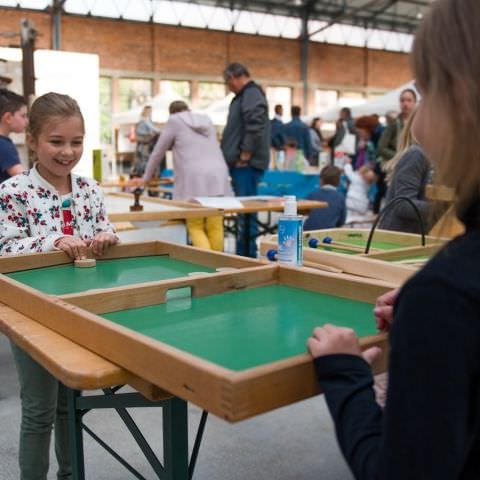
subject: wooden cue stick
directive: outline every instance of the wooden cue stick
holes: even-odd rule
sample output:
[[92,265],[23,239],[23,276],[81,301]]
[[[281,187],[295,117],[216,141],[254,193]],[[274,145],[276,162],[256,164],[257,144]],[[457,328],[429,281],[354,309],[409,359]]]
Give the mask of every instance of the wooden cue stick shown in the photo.
[[[330,243],[326,243],[319,240],[319,242],[316,248],[323,247],[338,248],[338,249],[354,251],[361,253],[365,253],[365,247],[358,246],[349,244],[344,242],[338,242],[334,240]],[[384,251],[382,250],[376,249],[371,247],[370,252],[377,252],[379,253]]]

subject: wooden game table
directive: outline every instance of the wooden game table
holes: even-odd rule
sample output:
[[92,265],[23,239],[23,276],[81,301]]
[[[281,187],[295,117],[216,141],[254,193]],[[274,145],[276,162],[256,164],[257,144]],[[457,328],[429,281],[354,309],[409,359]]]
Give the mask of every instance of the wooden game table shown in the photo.
[[[284,205],[283,198],[275,198],[264,200],[254,197],[250,199],[242,199],[242,206],[224,209],[206,208],[197,203],[162,199],[141,195],[138,200],[144,211],[130,211],[130,207],[135,203],[133,193],[114,192],[105,194],[105,202],[108,216],[110,220],[120,227],[119,236],[124,241],[167,240],[186,245],[187,235],[185,224],[181,221],[189,218],[206,217],[218,215],[224,215],[225,230],[234,235],[238,242],[240,234],[243,236],[246,249],[244,253],[247,257],[249,242],[252,236],[249,221],[244,229],[239,229],[238,215],[242,214],[249,215],[262,212],[268,213],[266,222],[256,218],[257,232],[254,236],[256,238],[263,235],[275,233],[277,226],[272,220],[272,213],[283,213]],[[324,202],[307,200],[299,200],[297,204],[299,214],[306,215],[314,208],[324,208],[328,205]]]
[[[376,229],[369,254],[364,253],[369,233],[369,229],[359,229],[341,228],[339,229],[328,229],[304,232],[304,265],[309,267],[350,274],[387,281],[400,286],[417,271],[419,267],[438,251],[447,239],[430,236],[426,236],[425,240],[426,244],[422,247],[420,235]],[[278,250],[278,236],[271,236],[262,239],[260,250],[261,256],[268,256],[270,252]],[[312,248],[309,244],[311,239],[315,239],[319,242],[316,248]],[[330,238],[333,242],[329,244],[323,242],[325,238]]]
[[105,194],[105,204],[109,220],[115,224],[119,236],[122,241],[139,241],[160,240],[171,241],[182,244],[187,244],[187,232],[185,224],[185,220],[189,218],[205,217],[222,215],[218,209],[206,208],[196,203],[175,201],[144,196],[139,196],[139,203],[142,208],[142,211],[133,211],[129,209],[135,205],[134,193],[112,192]]
[[[227,208],[223,210],[225,222],[226,231],[232,233],[239,241],[239,235],[243,235],[244,239],[243,244],[246,250],[241,254],[248,255],[250,241],[252,237],[257,238],[266,235],[274,234],[277,230],[278,224],[272,220],[272,213],[282,213],[284,209],[284,199],[280,197],[278,198],[261,199],[257,197],[248,198],[243,196],[241,200],[242,206],[237,208]],[[300,215],[308,215],[310,211],[316,208],[325,208],[329,205],[325,202],[310,200],[297,200],[297,210]],[[267,221],[262,221],[255,215],[255,222],[257,226],[257,231],[254,235],[250,230],[250,221],[246,221],[243,229],[239,229],[239,220],[238,215],[245,215],[248,217],[261,212],[267,213]]]
[[[377,297],[390,289],[391,285],[378,281],[262,264],[257,261],[159,242],[131,246],[121,245],[111,249],[105,259],[97,259],[97,267],[72,272],[73,266],[63,252],[0,258],[0,301],[21,316],[0,315],[8,319],[8,326],[1,320],[0,327],[11,339],[30,352],[37,350],[36,359],[69,386],[72,452],[75,457],[75,479],[83,479],[82,431],[87,431],[81,420],[84,410],[90,408],[118,407],[123,414],[126,406],[151,406],[152,401],[163,402],[165,427],[167,455],[163,466],[152,456],[150,447],[145,447],[147,459],[156,466],[159,478],[181,480],[190,478],[193,461],[188,462],[188,439],[186,427],[186,401],[190,402],[231,422],[242,420],[304,399],[320,393],[311,359],[306,352],[305,344],[314,327],[327,322],[354,328],[364,348],[376,345],[383,346],[384,356],[376,366],[376,372],[385,368],[386,336],[377,334],[372,316],[372,307]],[[142,257],[168,256],[167,273],[161,273],[166,265],[151,267],[158,270],[158,280],[145,273]],[[116,383],[130,384],[147,399],[136,396],[117,397]],[[78,389],[103,387],[107,400],[80,396]],[[65,361],[62,355],[70,355],[72,344],[88,351],[87,359]],[[56,341],[66,341],[70,347],[54,349],[40,339],[51,332]],[[70,372],[72,366],[84,371],[85,383],[75,375],[58,372],[58,368]],[[64,270],[69,272],[69,287],[65,286]],[[174,394],[173,399],[163,399],[164,391]],[[23,321],[26,331],[18,331]],[[199,452],[197,441],[193,452]],[[36,341],[35,349],[28,345]]]

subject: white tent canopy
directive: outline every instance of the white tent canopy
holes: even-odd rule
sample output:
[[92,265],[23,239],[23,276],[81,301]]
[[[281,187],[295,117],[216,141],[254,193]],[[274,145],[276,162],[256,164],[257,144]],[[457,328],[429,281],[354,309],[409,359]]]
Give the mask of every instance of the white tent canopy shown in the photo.
[[207,107],[200,112],[209,116],[214,124],[218,126],[225,126],[226,124],[230,104],[235,94],[231,93],[222,99],[215,101]]
[[[136,124],[139,120],[144,106],[149,105],[152,107],[152,120],[157,123],[166,123],[169,116],[169,106],[171,102],[183,99],[173,91],[167,90],[153,98],[150,102],[147,102],[143,105],[136,107],[124,112],[113,114],[113,124],[117,126]],[[234,94],[228,94],[225,98],[215,101],[207,107],[199,111],[209,116],[214,124],[218,126],[224,126],[226,123],[229,107]]]
[[170,90],[165,90],[150,101],[145,103],[145,104],[131,109],[127,111],[113,114],[113,124],[118,126],[136,124],[139,120],[144,107],[148,105],[152,107],[152,120],[157,123],[166,123],[169,116],[169,105],[174,101],[183,99],[177,94]]
[[[410,88],[416,91],[415,84],[413,80],[373,100],[360,105],[352,106],[351,108],[352,114],[354,118],[367,115],[377,114],[381,116],[390,111],[399,111],[399,97],[402,91],[407,88]],[[328,122],[337,120],[342,106],[337,106],[320,113],[319,115],[323,120]]]

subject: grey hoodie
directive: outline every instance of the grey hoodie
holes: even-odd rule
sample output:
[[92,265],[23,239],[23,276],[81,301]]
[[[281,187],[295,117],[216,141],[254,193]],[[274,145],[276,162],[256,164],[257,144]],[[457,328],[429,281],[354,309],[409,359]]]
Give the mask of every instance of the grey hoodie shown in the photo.
[[216,131],[209,117],[205,115],[189,111],[185,111],[171,115],[165,126],[149,159],[144,176],[144,180],[150,180],[154,172],[167,150],[172,150],[175,179],[173,193],[173,198],[177,200],[189,200],[199,196],[228,196],[233,195],[230,184],[228,171],[216,137]]

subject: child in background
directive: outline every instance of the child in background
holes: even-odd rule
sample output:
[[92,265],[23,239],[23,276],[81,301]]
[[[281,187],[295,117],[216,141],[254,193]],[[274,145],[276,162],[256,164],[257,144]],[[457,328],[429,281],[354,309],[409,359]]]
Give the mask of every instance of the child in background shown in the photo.
[[350,160],[348,160],[344,167],[344,172],[350,184],[346,195],[347,217],[347,223],[354,221],[362,221],[367,213],[369,208],[369,203],[368,193],[371,186],[375,180],[375,175],[372,169],[364,165],[354,172]]
[[378,329],[389,332],[389,382],[385,410],[381,409],[375,401],[371,363],[380,352],[377,346],[363,352],[353,330],[326,325],[315,329],[307,344],[314,359],[318,379],[335,424],[339,444],[356,480],[476,480],[480,478],[480,391],[479,384],[480,362],[480,286],[478,273],[480,269],[480,152],[478,145],[480,130],[480,59],[477,42],[480,19],[480,2],[476,0],[435,0],[417,31],[412,54],[413,73],[422,96],[414,126],[414,133],[434,167],[436,181],[454,189],[456,214],[466,227],[466,233],[450,241],[414,276],[398,290],[380,298],[375,311]]
[[358,118],[355,122],[356,129],[358,137],[357,151],[355,156],[354,165],[354,169],[359,170],[363,165],[374,169],[376,158],[376,150],[372,140],[374,130],[378,123],[378,119],[373,115],[371,116],[363,116]]
[[302,172],[304,168],[309,166],[309,163],[305,157],[302,149],[298,148],[298,144],[296,140],[292,138],[288,138],[285,144],[284,170]]
[[345,223],[346,217],[346,207],[345,196],[336,190],[340,182],[341,170],[335,166],[329,165],[320,170],[320,188],[307,195],[307,199],[328,202],[327,208],[313,209],[304,224],[304,230],[314,230],[340,227]]
[[[70,173],[83,154],[84,121],[77,103],[71,98],[65,95],[50,93],[38,98],[32,105],[27,140],[28,145],[36,157],[35,166],[29,171],[11,178],[0,185],[0,255],[62,250],[73,259],[86,258],[88,246],[97,255],[102,255],[105,250],[118,241],[113,228],[106,216],[102,193],[96,182]],[[49,466],[49,450],[52,425],[55,424],[55,449],[59,466],[57,478],[71,478],[72,472],[69,455],[67,415],[67,396],[65,387],[21,349],[11,344],[20,380],[22,409],[22,420],[20,438],[19,461],[22,480],[46,480]]]
[[20,161],[17,150],[11,139],[9,138],[12,133],[23,133],[28,123],[27,106],[23,97],[13,92],[6,89],[0,89],[0,183],[11,177],[23,172],[24,168]]

